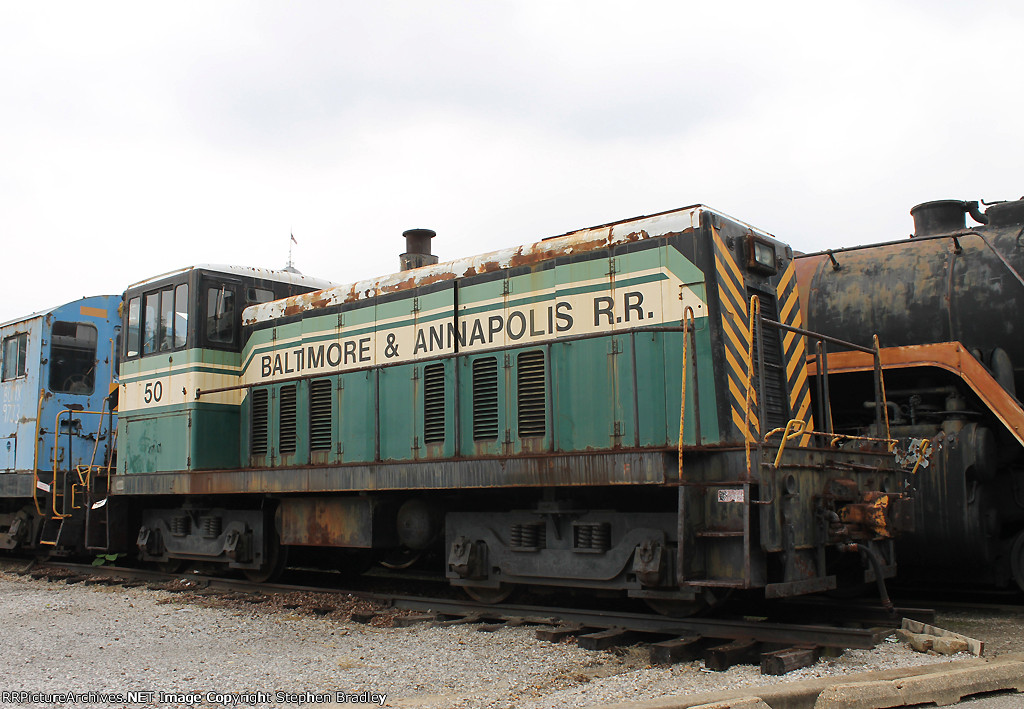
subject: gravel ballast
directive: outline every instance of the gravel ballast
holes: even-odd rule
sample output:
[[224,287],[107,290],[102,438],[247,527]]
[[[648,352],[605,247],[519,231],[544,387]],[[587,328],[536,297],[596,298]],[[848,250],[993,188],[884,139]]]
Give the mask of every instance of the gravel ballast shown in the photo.
[[[477,632],[473,625],[395,628],[354,623],[334,612],[323,616],[268,603],[209,603],[165,591],[44,581],[0,571],[0,613],[4,619],[0,706],[228,706],[324,705],[319,700],[398,707],[579,707],[757,685],[948,661],[944,658],[914,653],[901,643],[883,642],[875,650],[853,650],[781,677],[761,676],[758,666],[744,665],[722,672],[707,672],[699,662],[652,668],[644,648],[599,652],[584,651],[571,642],[551,643],[536,640],[531,627],[505,627],[490,633]],[[28,702],[3,692],[92,693],[84,703]],[[100,695],[132,691],[157,692],[142,703],[102,702]],[[192,695],[175,702],[172,693]]]

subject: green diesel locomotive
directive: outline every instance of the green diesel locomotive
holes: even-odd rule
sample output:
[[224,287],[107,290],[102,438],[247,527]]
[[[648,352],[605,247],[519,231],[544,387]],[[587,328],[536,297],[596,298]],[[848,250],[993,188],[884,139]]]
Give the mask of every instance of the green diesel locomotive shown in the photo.
[[[525,246],[443,263],[430,253],[430,230],[410,230],[400,273],[326,289],[298,275],[202,267],[137,284],[126,292],[117,471],[109,479],[109,499],[102,509],[112,546],[135,546],[144,560],[172,566],[185,561],[220,563],[268,579],[299,551],[341,568],[359,569],[366,560],[432,558],[450,581],[479,599],[498,600],[517,586],[567,586],[620,592],[660,607],[699,608],[732,589],[758,589],[770,597],[791,596],[894,575],[892,542],[910,506],[888,440],[831,436],[826,405],[812,412],[807,360],[818,341],[802,330],[791,250],[764,232],[700,205],[572,232]],[[187,283],[180,306],[175,295]]]

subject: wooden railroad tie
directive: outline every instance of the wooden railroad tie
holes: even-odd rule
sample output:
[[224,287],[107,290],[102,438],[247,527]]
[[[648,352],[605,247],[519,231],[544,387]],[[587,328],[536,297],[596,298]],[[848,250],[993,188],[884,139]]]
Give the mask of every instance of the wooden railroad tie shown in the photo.
[[724,671],[737,664],[752,664],[758,662],[761,643],[750,639],[737,639],[728,643],[710,648],[705,651],[704,657],[705,667],[710,670],[717,671]]
[[700,658],[705,643],[703,637],[695,634],[694,636],[684,636],[652,644],[650,648],[650,660],[651,664],[669,665],[681,662],[688,662]]
[[820,658],[821,648],[817,646],[798,646],[764,653],[761,656],[761,675],[783,675],[793,670],[812,665]]
[[535,637],[539,640],[554,642],[559,642],[566,637],[578,635],[586,630],[584,627],[578,624],[564,624],[556,627],[546,628],[541,628],[536,631]]
[[637,640],[637,633],[623,628],[611,628],[606,630],[578,636],[577,643],[580,648],[594,651],[607,649],[611,647],[635,644]]

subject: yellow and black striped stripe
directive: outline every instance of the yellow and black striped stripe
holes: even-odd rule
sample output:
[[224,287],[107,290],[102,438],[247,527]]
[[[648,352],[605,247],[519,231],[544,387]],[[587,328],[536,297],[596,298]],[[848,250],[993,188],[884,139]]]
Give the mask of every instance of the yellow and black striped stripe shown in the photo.
[[754,441],[760,436],[760,430],[756,391],[751,390],[751,408],[748,428],[746,416],[748,380],[750,373],[750,354],[749,315],[743,273],[730,254],[717,229],[712,228],[716,271],[722,316],[722,325],[731,416],[734,425],[744,439]]
[[[808,431],[813,429],[810,392],[807,371],[805,337],[789,331],[784,331],[782,340],[783,344],[783,356],[786,367],[787,386],[792,418],[808,421]],[[803,324],[799,301],[794,263],[790,261],[777,286],[780,322],[793,327],[802,328]],[[805,435],[801,437],[800,444],[805,445],[809,437]]]

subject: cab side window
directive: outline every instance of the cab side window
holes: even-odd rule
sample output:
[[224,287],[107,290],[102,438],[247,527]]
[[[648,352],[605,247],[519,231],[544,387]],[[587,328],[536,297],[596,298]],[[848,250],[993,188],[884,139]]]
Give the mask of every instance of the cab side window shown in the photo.
[[208,342],[218,344],[231,344],[235,342],[236,336],[236,313],[235,294],[233,288],[225,285],[212,285],[207,288],[206,309],[206,338]]
[[140,307],[141,299],[138,297],[130,298],[127,330],[126,347],[125,353],[127,358],[132,358],[138,356],[140,351],[140,336],[141,314]]
[[27,353],[28,333],[19,333],[4,339],[3,346],[2,380],[6,381],[27,375]]
[[182,349],[187,346],[189,325],[189,284],[182,283],[175,286],[171,285],[129,299],[124,354],[128,358]]
[[91,324],[59,321],[53,323],[51,338],[51,351],[49,361],[49,388],[52,392],[89,395],[95,391],[95,372],[97,349],[97,328]]

